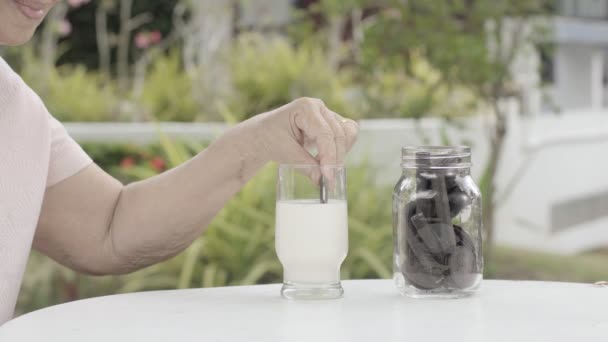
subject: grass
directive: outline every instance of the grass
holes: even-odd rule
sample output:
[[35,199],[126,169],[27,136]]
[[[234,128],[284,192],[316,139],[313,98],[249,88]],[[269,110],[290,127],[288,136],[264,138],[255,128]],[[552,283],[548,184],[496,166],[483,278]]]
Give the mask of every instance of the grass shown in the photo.
[[604,252],[599,252],[570,256],[559,255],[526,250],[504,247],[497,247],[493,256],[493,263],[486,266],[486,277],[496,279],[524,280],[559,281],[593,283],[599,281],[608,280],[608,253]]

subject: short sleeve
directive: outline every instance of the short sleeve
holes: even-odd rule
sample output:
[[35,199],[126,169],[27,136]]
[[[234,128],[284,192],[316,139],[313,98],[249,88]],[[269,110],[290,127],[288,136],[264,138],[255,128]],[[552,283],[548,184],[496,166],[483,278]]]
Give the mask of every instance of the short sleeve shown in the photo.
[[51,137],[51,144],[49,166],[47,181],[47,187],[50,187],[72,176],[92,163],[92,160],[78,144],[78,143],[71,138],[62,124],[49,114],[49,118]]

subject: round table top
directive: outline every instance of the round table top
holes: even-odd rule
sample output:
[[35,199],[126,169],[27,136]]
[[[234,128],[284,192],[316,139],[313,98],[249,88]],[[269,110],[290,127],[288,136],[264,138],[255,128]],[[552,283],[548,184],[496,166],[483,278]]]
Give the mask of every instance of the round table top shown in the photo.
[[280,284],[268,285],[146,292],[94,298],[50,307],[17,318],[0,327],[0,341],[60,341],[64,342],[129,341],[248,341],[441,341],[444,337],[448,341],[608,341],[608,288],[586,284],[516,281],[484,281],[479,292],[472,297],[461,299],[411,299],[399,295],[391,280],[343,281],[345,297],[337,300],[294,302],[279,297]]

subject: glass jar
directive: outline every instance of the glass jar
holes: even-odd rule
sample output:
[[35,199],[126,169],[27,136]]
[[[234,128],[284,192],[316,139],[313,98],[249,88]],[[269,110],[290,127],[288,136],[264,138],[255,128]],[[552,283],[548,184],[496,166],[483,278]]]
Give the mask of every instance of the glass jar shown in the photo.
[[406,147],[402,148],[402,175],[393,191],[394,277],[396,286],[403,295],[414,297],[434,297],[457,298],[472,294],[479,286],[482,279],[483,260],[482,251],[482,212],[480,191],[470,175],[471,153],[469,147]]

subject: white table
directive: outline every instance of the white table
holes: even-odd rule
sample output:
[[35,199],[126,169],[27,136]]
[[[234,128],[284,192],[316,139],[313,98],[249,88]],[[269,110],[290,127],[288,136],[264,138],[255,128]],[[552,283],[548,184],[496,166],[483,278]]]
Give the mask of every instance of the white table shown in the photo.
[[279,298],[280,285],[271,285],[150,292],[119,295],[83,300],[44,309],[17,318],[0,327],[0,341],[18,342],[43,341],[77,342],[152,341],[184,342],[229,341],[380,341],[493,341],[608,341],[608,288],[584,284],[538,282],[484,281],[479,293],[470,298],[453,300],[411,299],[399,296],[390,280],[344,281],[345,297],[339,300],[303,302],[292,302]]

